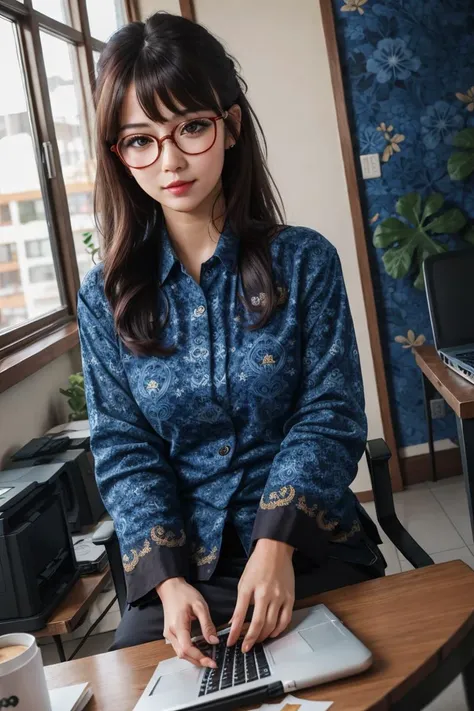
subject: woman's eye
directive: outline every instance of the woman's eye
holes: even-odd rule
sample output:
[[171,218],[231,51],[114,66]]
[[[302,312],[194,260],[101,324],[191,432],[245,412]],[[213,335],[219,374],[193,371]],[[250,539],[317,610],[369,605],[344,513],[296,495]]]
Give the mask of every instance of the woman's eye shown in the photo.
[[188,135],[196,135],[201,133],[208,129],[212,122],[204,119],[194,120],[187,123],[182,127],[181,134]]
[[146,136],[142,136],[132,136],[125,139],[123,144],[125,148],[135,147],[137,148],[141,148],[151,143],[152,143],[152,139]]

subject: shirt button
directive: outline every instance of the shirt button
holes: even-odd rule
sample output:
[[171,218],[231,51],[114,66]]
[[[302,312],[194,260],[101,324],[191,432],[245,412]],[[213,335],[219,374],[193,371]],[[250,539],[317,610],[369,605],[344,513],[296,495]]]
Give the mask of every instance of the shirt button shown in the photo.
[[198,317],[204,314],[206,310],[206,308],[203,304],[195,309],[194,310],[194,316]]
[[227,456],[231,450],[230,446],[226,445],[219,449],[219,455],[223,456]]

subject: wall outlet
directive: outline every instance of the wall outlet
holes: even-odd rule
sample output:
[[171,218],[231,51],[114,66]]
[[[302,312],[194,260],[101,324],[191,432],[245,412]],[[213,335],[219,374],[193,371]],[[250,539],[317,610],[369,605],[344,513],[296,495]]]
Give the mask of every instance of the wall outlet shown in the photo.
[[446,413],[446,404],[443,398],[435,398],[430,401],[430,405],[431,415],[432,419],[437,419],[445,417]]
[[361,166],[362,170],[362,175],[363,179],[381,178],[381,172],[380,159],[379,154],[375,153],[376,154],[368,154],[360,155]]

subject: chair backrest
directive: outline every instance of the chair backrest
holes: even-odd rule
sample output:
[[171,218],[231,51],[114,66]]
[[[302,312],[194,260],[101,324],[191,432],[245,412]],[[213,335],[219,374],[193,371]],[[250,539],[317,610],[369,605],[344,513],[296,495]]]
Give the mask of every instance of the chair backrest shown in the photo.
[[426,292],[435,345],[437,349],[461,346],[474,343],[474,320],[472,316],[474,305],[474,248],[447,252],[427,257],[423,264]]

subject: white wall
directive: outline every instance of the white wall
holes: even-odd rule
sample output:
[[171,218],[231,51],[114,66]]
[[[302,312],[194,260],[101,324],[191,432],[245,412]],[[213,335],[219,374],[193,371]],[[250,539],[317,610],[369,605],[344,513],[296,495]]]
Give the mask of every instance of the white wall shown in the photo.
[[166,11],[175,14],[181,14],[180,11],[179,0],[139,0],[138,5],[139,7],[140,17],[144,20],[150,15],[160,10]]
[[[241,64],[243,75],[249,86],[248,96],[262,124],[268,143],[270,168],[283,197],[289,223],[307,225],[323,233],[338,249],[342,263],[359,345],[365,388],[370,437],[383,437],[383,431],[365,310],[340,143],[327,52],[318,0],[231,0],[194,0],[197,20],[222,40],[228,50]],[[355,492],[372,488],[364,458],[354,485]],[[161,0],[141,0],[141,11],[144,18],[158,9],[171,9],[169,0],[164,8]]]
[[59,388],[68,388],[68,375],[81,369],[79,346],[56,359],[43,368],[19,383],[5,391],[0,396],[1,427],[0,432],[0,468],[13,453],[32,439],[41,435],[55,425],[67,421],[68,417],[67,399],[59,393]]

